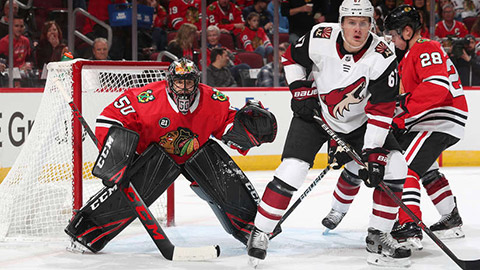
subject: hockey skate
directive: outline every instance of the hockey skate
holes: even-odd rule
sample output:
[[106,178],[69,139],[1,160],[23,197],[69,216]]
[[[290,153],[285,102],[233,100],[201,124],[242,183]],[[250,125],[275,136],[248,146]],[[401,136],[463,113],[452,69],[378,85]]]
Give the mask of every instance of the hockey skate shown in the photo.
[[249,263],[252,267],[256,268],[258,265],[260,260],[264,260],[266,256],[269,242],[269,235],[266,233],[260,230],[256,227],[254,227],[249,238],[247,245],[247,250],[249,257]]
[[392,237],[390,233],[386,233],[370,227],[368,230],[368,236],[366,237],[367,251],[370,253],[366,261],[370,264],[381,266],[402,267],[408,267],[411,263],[409,258],[411,254],[410,250],[403,247]]
[[463,232],[461,227],[463,224],[462,220],[459,214],[456,202],[456,197],[455,199],[455,206],[451,213],[442,216],[440,220],[436,223],[430,226],[430,230],[440,239],[446,239],[461,238],[465,236],[464,232]]
[[322,224],[327,228],[330,230],[331,230],[335,229],[342,220],[346,213],[344,213],[331,209],[331,210],[326,217],[322,220]]
[[391,233],[392,237],[396,239],[400,245],[408,249],[415,250],[422,250],[423,248],[421,241],[423,238],[422,230],[416,223],[412,222],[408,222],[404,224],[400,225],[398,221],[397,221],[394,226]]

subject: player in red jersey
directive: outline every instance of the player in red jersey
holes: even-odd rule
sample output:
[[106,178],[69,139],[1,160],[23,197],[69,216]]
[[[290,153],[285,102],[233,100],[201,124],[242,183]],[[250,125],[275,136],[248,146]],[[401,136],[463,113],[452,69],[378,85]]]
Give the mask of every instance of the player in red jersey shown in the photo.
[[[455,238],[464,236],[461,229],[462,221],[457,209],[457,205],[448,181],[443,174],[439,172],[436,160],[444,150],[458,142],[463,136],[468,114],[468,109],[458,72],[439,42],[422,38],[420,18],[417,10],[407,5],[402,5],[393,10],[385,20],[385,28],[397,48],[407,52],[399,64],[399,73],[403,90],[403,99],[399,102],[403,111],[394,118],[393,124],[398,134],[397,139],[405,151],[404,155],[409,166],[408,175],[404,187],[402,200],[420,219],[422,214],[420,207],[420,180],[441,216],[441,220],[429,228],[441,238]],[[421,250],[422,231],[402,209],[399,209],[399,225],[392,231],[392,235],[407,246]]]
[[209,25],[215,25],[219,27],[222,32],[229,33],[237,34],[245,28],[241,9],[236,5],[228,0],[217,0],[209,5],[207,8],[207,17]]
[[169,4],[169,18],[168,16],[169,23],[169,27],[177,31],[183,23],[188,23],[194,24],[199,31],[201,28],[201,0],[172,0]]
[[[133,175],[127,181],[143,184],[149,181],[158,181],[150,185],[152,189],[148,195],[147,201],[154,201],[164,190],[155,190],[155,186],[169,186],[180,173],[193,183],[191,187],[197,195],[208,202],[227,232],[246,245],[250,230],[249,223],[253,221],[256,211],[258,196],[253,186],[227,153],[210,138],[212,136],[245,155],[251,147],[274,141],[276,133],[276,121],[273,114],[264,109],[261,103],[249,102],[238,111],[231,107],[228,97],[217,90],[199,82],[200,78],[199,71],[192,61],[182,58],[169,65],[167,80],[151,83],[139,88],[129,89],[103,110],[96,122],[96,133],[99,143],[103,145],[114,127],[138,133],[139,137],[136,152],[139,156],[132,165],[138,164],[144,155],[154,147],[162,149],[156,158],[147,158],[146,163],[162,160],[170,168],[175,167],[178,174],[160,171],[161,177],[144,179]],[[99,228],[105,223],[104,219],[98,221],[97,216],[105,216],[105,213],[81,213],[92,220],[96,220],[94,225]],[[77,228],[89,228],[93,225],[89,224],[68,228],[71,236],[83,235]],[[102,212],[115,213],[115,204],[107,203]],[[149,168],[161,167],[156,164],[150,164]],[[106,187],[110,183],[102,178]],[[103,247],[106,243],[94,250],[96,251]]]

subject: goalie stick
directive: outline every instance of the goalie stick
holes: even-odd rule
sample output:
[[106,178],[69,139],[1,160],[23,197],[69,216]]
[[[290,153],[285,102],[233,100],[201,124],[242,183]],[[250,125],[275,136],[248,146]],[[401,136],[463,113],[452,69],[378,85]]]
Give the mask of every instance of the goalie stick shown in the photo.
[[[213,246],[193,247],[177,247],[172,244],[158,222],[144,202],[133,185],[133,184],[129,182],[127,187],[119,186],[124,196],[148,233],[160,252],[167,260],[184,261],[189,261],[206,260],[216,258],[220,255],[220,247],[217,245]],[[73,99],[68,96],[62,83],[57,79],[53,82],[60,91],[64,98],[71,108],[75,117],[77,118],[82,125],[93,142],[98,146],[100,145],[98,140],[81,113],[78,109],[73,101]]]
[[[460,267],[465,270],[473,270],[480,269],[480,259],[476,260],[462,260],[457,257],[417,216],[404,204],[402,200],[395,195],[392,190],[381,181],[379,187],[401,208],[405,211],[410,218],[419,226],[420,226],[425,233]],[[366,168],[366,164],[362,161],[361,157],[336,134],[322,119],[316,111],[314,116],[314,120],[326,131],[329,136],[337,142],[356,163],[365,168]]]

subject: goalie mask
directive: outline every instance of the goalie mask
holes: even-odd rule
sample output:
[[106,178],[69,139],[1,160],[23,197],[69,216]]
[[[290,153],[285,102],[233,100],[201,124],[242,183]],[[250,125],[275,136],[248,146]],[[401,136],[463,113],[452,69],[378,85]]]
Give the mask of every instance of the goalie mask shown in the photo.
[[168,69],[169,73],[167,76],[168,87],[167,89],[168,93],[175,103],[179,111],[183,114],[187,114],[190,108],[195,101],[198,91],[198,86],[200,78],[199,71],[194,62],[185,58],[182,58],[171,63]]

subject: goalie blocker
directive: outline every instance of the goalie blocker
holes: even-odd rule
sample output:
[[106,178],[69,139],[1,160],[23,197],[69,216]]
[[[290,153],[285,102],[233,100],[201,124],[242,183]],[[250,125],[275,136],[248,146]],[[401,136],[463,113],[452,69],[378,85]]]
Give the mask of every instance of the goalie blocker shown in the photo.
[[[226,231],[245,244],[248,238],[256,212],[257,205],[259,198],[253,186],[241,170],[224,150],[215,142],[211,140],[204,145],[183,165],[179,165],[156,143],[150,145],[135,161],[131,162],[133,154],[131,145],[125,145],[126,142],[136,142],[129,130],[119,127],[112,127],[118,134],[112,142],[106,142],[100,154],[94,167],[95,176],[103,176],[103,183],[112,187],[105,187],[89,200],[85,206],[74,216],[64,231],[75,240],[95,253],[99,251],[137,217],[117,187],[116,183],[131,181],[134,185],[147,206],[151,205],[181,173],[192,182],[192,189],[203,199],[207,201],[220,221]],[[112,171],[122,171],[122,175],[111,176]],[[117,153],[125,153],[128,157],[123,157]],[[114,166],[116,170],[111,169],[107,166]],[[103,164],[100,169],[99,164]]]

